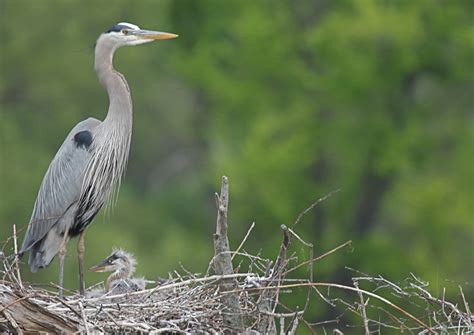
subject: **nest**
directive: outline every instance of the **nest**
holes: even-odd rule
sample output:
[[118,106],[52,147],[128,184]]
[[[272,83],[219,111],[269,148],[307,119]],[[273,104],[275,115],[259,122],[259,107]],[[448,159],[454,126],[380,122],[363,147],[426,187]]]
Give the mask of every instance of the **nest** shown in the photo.
[[30,286],[23,286],[5,281],[0,284],[1,304],[9,310],[2,310],[5,319],[0,318],[0,331],[6,332],[37,331],[59,332],[63,331],[70,332],[82,331],[89,332],[166,332],[185,333],[190,332],[219,333],[233,329],[226,324],[224,314],[227,307],[222,304],[224,293],[219,291],[219,282],[223,280],[236,280],[238,284],[237,292],[241,309],[240,317],[246,318],[246,323],[258,324],[260,320],[269,316],[277,316],[289,319],[288,324],[296,328],[300,313],[290,313],[286,315],[258,312],[259,294],[248,289],[248,277],[254,274],[236,274],[231,276],[185,277],[176,278],[163,285],[141,291],[118,295],[94,298],[81,297],[77,295],[68,296],[62,299],[54,292]]
[[184,268],[181,272],[176,271],[167,279],[145,290],[115,295],[106,295],[94,297],[83,297],[76,293],[60,297],[56,290],[43,288],[22,283],[17,263],[14,258],[3,257],[3,279],[0,283],[0,331],[21,333],[23,331],[72,332],[82,331],[87,333],[100,332],[130,332],[211,333],[234,332],[244,329],[247,333],[254,332],[265,333],[276,329],[275,317],[279,319],[279,328],[294,334],[302,318],[305,310],[277,312],[277,305],[281,294],[290,293],[279,289],[280,285],[308,282],[308,280],[285,279],[288,259],[283,259],[289,243],[287,228],[281,250],[275,261],[248,254],[244,251],[233,252],[227,255],[239,255],[242,265],[244,259],[249,262],[248,271],[243,273],[221,274],[211,274],[218,257],[213,258],[206,274],[202,275],[189,273]]
[[[349,320],[345,314],[352,314],[359,317],[360,323],[350,327],[359,327],[359,332],[369,334],[385,328],[411,334],[466,333],[474,332],[474,318],[460,286],[459,291],[462,300],[458,303],[449,302],[444,295],[439,299],[428,292],[428,284],[412,275],[403,284],[396,284],[380,276],[374,277],[349,269],[357,274],[352,277],[352,286],[333,283],[322,283],[313,281],[313,263],[350,245],[348,241],[317,257],[313,257],[313,246],[301,238],[294,229],[302,216],[327,197],[319,199],[299,215],[292,227],[280,226],[283,238],[274,260],[267,259],[246,252],[243,247],[253,228],[253,223],[235,252],[230,250],[227,235],[228,183],[224,176],[220,195],[216,194],[218,210],[216,232],[213,237],[214,253],[205,274],[194,274],[182,269],[171,274],[168,279],[143,290],[124,294],[83,297],[73,292],[61,298],[54,288],[46,289],[22,282],[17,251],[17,244],[15,226],[12,238],[3,245],[13,244],[13,255],[8,257],[0,251],[0,277],[0,332],[12,333],[35,332],[70,333],[74,332],[95,333],[230,333],[263,334],[270,333],[295,334],[299,328],[306,327],[313,332],[317,328],[330,329],[333,334],[344,334],[335,327]],[[314,298],[332,308],[339,308],[334,319],[316,322],[306,319],[309,304]],[[297,309],[292,309],[284,304],[285,296],[294,294],[295,289],[307,292]],[[292,241],[307,249],[307,259],[300,259],[288,251]],[[347,300],[347,296],[336,295],[329,288],[355,293],[356,300]],[[383,296],[396,297],[400,303],[412,307],[409,312]],[[306,269],[306,278],[297,278],[302,269]],[[326,294],[322,294],[321,288],[327,288]],[[371,287],[361,290],[360,285]],[[238,260],[237,266],[233,267],[233,262]],[[372,320],[369,315],[377,316]]]

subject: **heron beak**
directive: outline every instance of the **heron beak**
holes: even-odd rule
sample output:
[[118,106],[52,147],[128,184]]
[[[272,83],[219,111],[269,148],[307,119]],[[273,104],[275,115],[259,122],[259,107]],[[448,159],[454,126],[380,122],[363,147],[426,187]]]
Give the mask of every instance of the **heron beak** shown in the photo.
[[106,260],[105,260],[100,263],[96,265],[89,268],[90,271],[95,272],[105,272],[107,263]]
[[146,30],[138,30],[134,31],[132,30],[128,32],[130,33],[129,34],[137,35],[136,36],[141,39],[153,40],[172,39],[178,37],[178,35],[170,33]]

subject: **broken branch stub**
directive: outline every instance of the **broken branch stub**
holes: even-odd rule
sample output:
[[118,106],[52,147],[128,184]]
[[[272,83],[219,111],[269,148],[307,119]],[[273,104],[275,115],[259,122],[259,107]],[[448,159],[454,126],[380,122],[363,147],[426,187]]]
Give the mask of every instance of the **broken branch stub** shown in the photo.
[[[228,178],[223,175],[220,196],[216,192],[217,212],[216,234],[214,234],[214,255],[213,266],[214,270],[217,275],[226,275],[233,274],[233,269],[229,244],[227,233],[227,220],[229,193]],[[242,312],[239,303],[239,298],[237,293],[230,293],[222,295],[221,302],[224,308],[222,310],[224,322],[228,327],[236,331],[242,331],[243,327]],[[228,292],[234,290],[238,287],[236,279],[223,279],[219,284],[219,292]]]
[[[276,332],[276,328],[274,318],[270,315],[274,310],[278,295],[279,295],[279,289],[269,289],[263,291],[257,303],[258,309],[266,315],[263,316],[257,326],[258,331],[263,334]],[[280,250],[272,270],[269,274],[269,279],[265,287],[270,288],[273,286],[279,286],[282,279],[284,279],[284,271],[286,268],[288,263],[287,258],[287,253],[290,243],[290,237],[288,229],[285,225],[281,225],[281,229],[283,233],[283,239],[280,246]]]

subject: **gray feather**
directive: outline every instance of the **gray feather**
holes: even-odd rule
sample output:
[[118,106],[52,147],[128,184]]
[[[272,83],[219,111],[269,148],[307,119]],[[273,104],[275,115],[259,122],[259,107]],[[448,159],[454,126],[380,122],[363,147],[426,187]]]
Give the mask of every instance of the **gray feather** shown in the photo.
[[[70,228],[73,222],[73,213],[77,208],[85,173],[92,155],[90,151],[82,147],[78,147],[74,142],[74,135],[81,131],[87,130],[93,133],[97,126],[102,123],[98,120],[91,117],[78,124],[71,130],[52,161],[41,184],[28,227],[21,249],[21,254],[31,249],[29,263],[33,272],[39,267],[47,266],[58,251],[63,237],[61,235],[66,228]],[[49,254],[53,253],[52,257],[44,253],[47,249]]]

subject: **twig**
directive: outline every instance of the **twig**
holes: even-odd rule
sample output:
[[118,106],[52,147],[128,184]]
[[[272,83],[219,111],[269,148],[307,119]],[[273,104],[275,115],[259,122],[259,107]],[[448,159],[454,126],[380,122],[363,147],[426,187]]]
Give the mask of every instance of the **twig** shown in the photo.
[[299,321],[298,317],[295,317],[292,324],[292,328],[290,329],[288,333],[289,335],[293,335],[296,334],[296,331]]
[[29,298],[31,296],[27,295],[16,299],[10,303],[5,306],[2,306],[1,310],[0,308],[0,313],[2,313],[8,309],[8,308],[21,301]]
[[103,310],[104,312],[109,318],[116,326],[120,326],[119,325],[115,319],[108,311],[104,310]]
[[[461,286],[460,285],[458,286],[459,288],[462,299],[464,303],[465,308],[467,316],[467,321],[470,327],[473,328],[472,319],[474,317],[471,313],[469,305],[465,297]],[[474,332],[474,329],[473,330]]]
[[299,268],[307,264],[316,262],[317,261],[328,256],[333,253],[346,246],[352,243],[352,242],[353,241],[349,240],[335,248],[334,248],[327,252],[317,257],[303,262],[286,271],[285,274],[286,274],[290,273]]
[[301,242],[301,243],[307,247],[313,248],[313,244],[306,242],[297,234],[291,229],[289,228],[287,228],[288,232],[292,234],[293,236],[297,238],[297,240]]
[[187,334],[187,332],[176,328],[168,327],[164,327],[166,328],[161,328],[154,331],[153,332],[154,334],[171,333]]
[[324,201],[333,195],[339,192],[340,190],[341,189],[337,189],[330,192],[326,195],[324,197],[320,198],[314,202],[307,208],[302,212],[299,214],[292,227],[293,230],[295,227],[299,222],[305,214],[306,214],[314,208],[315,206]]
[[[292,235],[296,237],[298,241],[299,241],[305,246],[309,249],[309,258],[313,260],[313,249],[313,244],[305,241],[291,229],[287,229]],[[309,282],[313,282],[313,262],[309,262],[308,264]],[[311,294],[311,287],[309,287],[307,293],[307,295],[305,303],[303,310],[307,309],[309,305]],[[315,289],[317,291],[318,291],[316,287]]]
[[304,310],[300,310],[302,311],[297,311],[286,313],[280,313],[266,312],[262,312],[262,314],[278,318],[288,318],[297,316],[300,317],[304,314]]
[[357,281],[354,281],[354,287],[358,290],[357,292],[359,296],[360,300],[361,311],[364,325],[365,333],[366,335],[370,335],[369,325],[369,321],[367,317],[366,310],[366,304],[368,301],[368,299],[366,303],[364,300],[363,295],[360,289],[359,289]]
[[[280,250],[272,270],[269,274],[271,280],[266,285],[262,287],[264,289],[257,302],[257,306],[259,311],[264,314],[271,312],[274,313],[277,305],[280,283],[284,270],[287,264],[286,257],[287,251],[290,244],[290,236],[288,228],[284,225],[280,225],[283,233],[283,239],[280,246]],[[263,334],[277,331],[273,329],[275,326],[274,319],[267,315],[261,318],[257,326],[257,331]],[[271,288],[277,288],[275,293],[271,290],[265,290],[265,288]],[[274,286],[275,280],[276,282],[276,286]]]
[[252,222],[252,223],[246,234],[238,247],[233,254],[231,258],[232,261],[236,255],[240,252],[240,250],[246,241],[254,227],[255,226],[255,222]]
[[3,310],[3,314],[10,323],[17,333],[19,335],[23,335],[23,332],[13,317],[5,310],[4,312]]
[[[60,298],[57,299],[65,306],[69,309],[80,318],[84,316],[83,315],[77,311],[71,306],[62,299]],[[81,311],[82,313],[82,310]]]
[[63,288],[59,285],[55,283],[51,282],[48,284],[52,287],[54,287],[60,290],[61,289],[66,292],[71,293],[69,294],[73,294],[75,293],[74,291],[69,289]]
[[17,241],[16,224],[13,224],[13,236],[14,248],[15,260],[17,276],[18,283],[21,288],[23,288],[22,280],[21,278],[19,264],[18,250],[17,245]]
[[83,306],[81,302],[78,303],[80,309],[82,318],[84,325],[86,333],[88,335],[90,334],[88,323],[86,317]]

